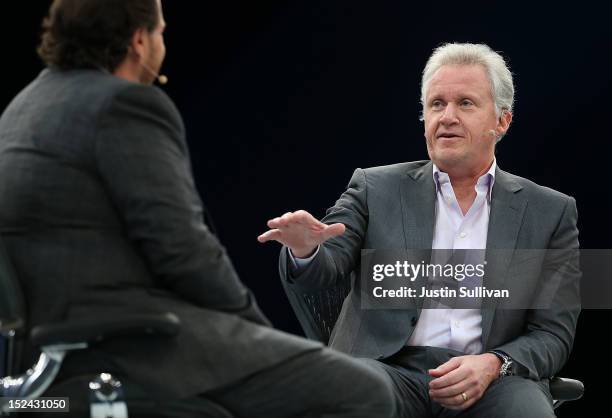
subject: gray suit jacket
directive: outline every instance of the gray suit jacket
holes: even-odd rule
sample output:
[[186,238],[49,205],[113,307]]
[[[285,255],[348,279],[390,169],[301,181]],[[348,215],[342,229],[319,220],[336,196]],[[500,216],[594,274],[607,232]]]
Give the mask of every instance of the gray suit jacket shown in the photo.
[[131,83],[96,70],[59,71],[46,69],[12,101],[0,120],[0,230],[25,292],[29,312],[28,327],[68,319],[103,315],[107,312],[175,312],[183,322],[182,332],[173,340],[123,338],[68,357],[65,368],[73,373],[113,371],[132,379],[164,397],[185,397],[223,386],[321,345],[270,329],[249,291],[240,281],[222,245],[203,222],[203,206],[194,186],[182,120],[171,100],[160,89]]
[[[282,278],[298,290],[321,289],[349,279],[352,271],[360,278],[361,249],[431,249],[433,236],[435,205],[435,187],[432,175],[432,164],[428,160],[355,170],[346,191],[322,220],[329,224],[339,222],[346,224],[346,233],[326,242],[310,265],[296,277],[292,276],[285,247],[281,252],[280,267]],[[523,298],[532,298],[550,279],[559,281],[555,271],[549,271],[544,259],[527,259],[514,249],[552,249],[569,250],[578,248],[577,212],[574,199],[558,192],[505,172],[497,168],[493,190],[486,251],[493,249],[509,249],[508,256],[496,257],[487,265],[484,284],[489,288],[501,288],[515,278],[521,278]],[[565,268],[562,281],[558,283],[551,309],[501,309],[492,302],[482,305],[482,344],[484,350],[495,349],[507,352],[519,365],[518,374],[535,379],[551,377],[564,365],[571,351],[579,312],[579,267],[573,258]],[[361,281],[357,279],[343,306],[330,340],[330,346],[355,356],[382,359],[393,355],[406,344],[417,323],[420,312],[418,304],[404,310],[361,309]],[[525,307],[531,302],[524,300]]]

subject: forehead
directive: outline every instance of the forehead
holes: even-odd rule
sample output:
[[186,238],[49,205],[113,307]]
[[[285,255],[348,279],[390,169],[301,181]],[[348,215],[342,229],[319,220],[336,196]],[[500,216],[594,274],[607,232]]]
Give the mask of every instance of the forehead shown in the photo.
[[475,95],[481,97],[491,97],[491,85],[485,69],[482,65],[442,65],[434,74],[430,80],[427,91],[427,97],[440,96]]

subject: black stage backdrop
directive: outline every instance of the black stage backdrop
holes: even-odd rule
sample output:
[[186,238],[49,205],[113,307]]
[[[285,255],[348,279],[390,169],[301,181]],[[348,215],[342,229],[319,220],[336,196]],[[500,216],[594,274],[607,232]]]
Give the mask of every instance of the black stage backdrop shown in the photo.
[[[171,81],[164,89],[174,100],[185,118],[197,185],[240,275],[256,295],[262,308],[279,329],[300,334],[301,330],[280,287],[277,269],[278,244],[259,245],[255,237],[266,229],[266,219],[301,208],[321,217],[344,189],[354,169],[427,158],[419,112],[419,84],[422,67],[434,47],[446,41],[484,42],[505,54],[515,75],[517,93],[513,126],[497,148],[498,163],[503,169],[574,196],[578,203],[581,246],[585,248],[611,248],[609,205],[612,98],[612,29],[601,2],[501,3],[473,1],[426,5],[400,1],[321,0],[193,2],[165,0],[164,9],[168,25],[166,37],[168,52],[163,71]],[[43,68],[35,53],[41,21],[50,1],[3,2],[3,23],[0,28],[3,50],[0,109]],[[582,312],[573,354],[561,375],[581,379],[587,387],[584,399],[559,408],[559,417],[586,416],[585,410],[604,405],[610,373],[610,351],[606,340],[612,316],[608,310]]]

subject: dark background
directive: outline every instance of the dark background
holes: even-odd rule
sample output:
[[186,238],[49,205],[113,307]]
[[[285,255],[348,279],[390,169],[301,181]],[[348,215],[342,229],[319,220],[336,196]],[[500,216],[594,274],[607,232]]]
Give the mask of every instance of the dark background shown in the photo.
[[[355,168],[427,158],[422,125],[418,120],[420,72],[433,48],[445,41],[485,42],[508,57],[515,79],[517,95],[513,126],[498,147],[497,160],[501,168],[576,197],[578,203],[581,246],[585,248],[611,248],[609,205],[612,105],[612,32],[606,11],[598,2],[550,3],[456,2],[452,4],[416,5],[407,1],[295,0],[288,2],[243,1],[205,2],[165,0],[164,10],[167,23],[166,42],[168,52],[163,71],[171,80],[164,90],[173,98],[185,118],[197,185],[240,275],[256,295],[263,310],[281,330],[302,333],[280,287],[277,269],[278,244],[259,245],[255,237],[266,229],[266,220],[290,210],[305,209],[320,217],[344,189]],[[603,407],[611,370],[607,338],[611,318],[610,311],[585,310],[581,316],[572,357],[560,375],[581,379],[587,385],[584,399],[558,409],[560,417],[584,416]],[[3,51],[0,109],[43,68],[35,53],[41,21],[51,1],[3,2],[3,23],[0,27]]]

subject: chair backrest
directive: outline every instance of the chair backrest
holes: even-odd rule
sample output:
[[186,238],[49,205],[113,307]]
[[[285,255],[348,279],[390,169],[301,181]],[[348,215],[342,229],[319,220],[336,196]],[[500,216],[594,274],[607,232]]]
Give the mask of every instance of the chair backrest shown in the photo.
[[22,291],[6,249],[2,238],[0,235],[0,321],[16,320],[25,318],[25,305]]
[[298,290],[281,279],[282,284],[291,305],[302,327],[307,338],[319,341],[328,344],[333,329],[342,308],[343,303],[351,288],[351,284],[353,276],[349,283],[339,284],[334,287],[312,292],[307,292]]
[[14,346],[9,346],[6,335],[3,335],[7,330],[12,329],[20,328],[24,322],[26,313],[24,299],[23,295],[5,246],[1,236],[0,237],[0,332],[0,367],[0,376],[6,375],[11,369],[7,366],[9,361],[15,361],[12,357]]

